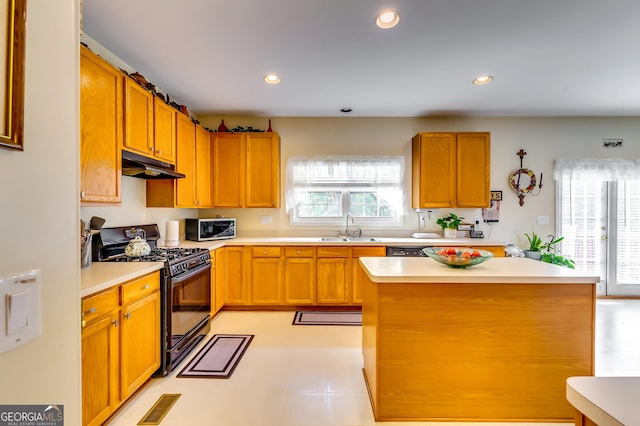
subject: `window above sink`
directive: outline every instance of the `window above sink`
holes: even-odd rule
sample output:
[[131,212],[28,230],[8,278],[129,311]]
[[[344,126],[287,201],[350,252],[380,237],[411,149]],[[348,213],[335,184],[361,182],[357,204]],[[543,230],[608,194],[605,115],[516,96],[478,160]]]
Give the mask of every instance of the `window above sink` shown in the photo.
[[[330,226],[344,224],[348,214],[355,219],[354,227],[401,225],[404,191],[403,176],[405,161],[404,157],[318,157],[309,159],[291,158],[287,165],[287,186],[286,203],[292,224]],[[352,241],[367,241],[365,237],[353,237]]]

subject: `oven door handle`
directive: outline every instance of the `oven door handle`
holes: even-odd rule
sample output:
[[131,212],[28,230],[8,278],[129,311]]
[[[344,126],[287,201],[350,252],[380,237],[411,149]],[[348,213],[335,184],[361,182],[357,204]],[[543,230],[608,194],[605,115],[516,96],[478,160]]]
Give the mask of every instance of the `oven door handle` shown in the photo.
[[172,286],[174,286],[206,270],[211,270],[211,262],[207,262],[207,263],[194,269],[188,270],[188,273],[183,275],[182,274],[174,277],[168,277],[169,280]]

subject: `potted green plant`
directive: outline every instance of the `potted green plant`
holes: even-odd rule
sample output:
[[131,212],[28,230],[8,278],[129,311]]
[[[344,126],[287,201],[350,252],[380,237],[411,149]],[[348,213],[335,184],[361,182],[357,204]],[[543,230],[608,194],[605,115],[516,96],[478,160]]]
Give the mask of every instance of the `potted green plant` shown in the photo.
[[562,255],[557,253],[557,249],[556,244],[560,243],[565,237],[554,238],[556,237],[552,235],[549,235],[549,242],[543,244],[542,249],[545,252],[542,252],[540,260],[549,263],[562,266],[567,267],[571,269],[575,269],[575,262],[571,259],[567,258]]
[[541,250],[543,246],[543,242],[541,238],[532,230],[531,235],[524,233],[529,243],[529,247],[523,251],[525,256],[525,257],[537,260],[540,260],[541,256]]
[[458,227],[461,223],[464,217],[458,217],[455,213],[451,213],[446,217],[437,219],[436,222],[443,229],[445,238],[456,238],[456,235]]

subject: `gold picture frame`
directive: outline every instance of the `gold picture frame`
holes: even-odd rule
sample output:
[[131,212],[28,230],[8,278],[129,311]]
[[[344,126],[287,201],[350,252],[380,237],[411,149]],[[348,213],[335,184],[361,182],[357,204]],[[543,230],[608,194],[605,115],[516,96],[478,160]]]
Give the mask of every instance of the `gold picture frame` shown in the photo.
[[0,147],[15,150],[23,150],[24,110],[25,52],[26,18],[26,0],[9,0],[6,9],[0,11],[0,21],[4,24],[0,36],[4,38],[0,42],[0,58],[4,58],[5,67],[0,67]]

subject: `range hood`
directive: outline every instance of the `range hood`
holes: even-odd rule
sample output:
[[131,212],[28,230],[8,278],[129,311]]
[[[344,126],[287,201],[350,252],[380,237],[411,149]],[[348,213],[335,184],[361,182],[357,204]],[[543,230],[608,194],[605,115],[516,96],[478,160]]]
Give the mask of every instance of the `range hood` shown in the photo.
[[122,150],[122,175],[146,179],[172,179],[185,178],[184,174],[175,171],[175,166],[155,159],[150,158],[124,150]]

